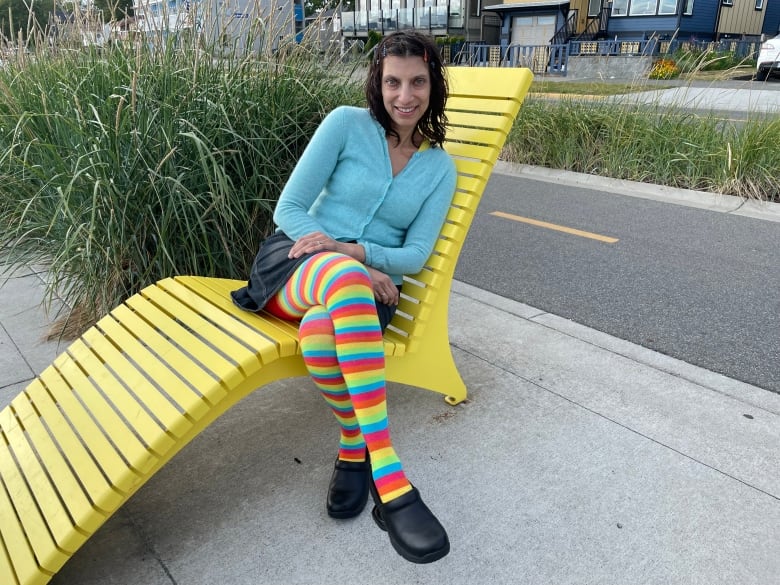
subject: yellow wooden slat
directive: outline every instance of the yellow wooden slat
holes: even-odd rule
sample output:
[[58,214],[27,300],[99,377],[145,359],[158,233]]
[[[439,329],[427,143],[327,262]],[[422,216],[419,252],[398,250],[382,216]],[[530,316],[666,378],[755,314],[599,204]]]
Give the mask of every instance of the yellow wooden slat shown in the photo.
[[[160,333],[126,305],[121,305],[112,311],[114,318],[136,338],[142,340],[144,344],[180,376],[188,382],[212,405],[217,403],[226,396],[226,391],[222,384],[206,371],[199,363],[195,361],[173,344]],[[154,380],[158,376],[154,369],[148,370]]]
[[[48,368],[40,377],[50,393],[54,396],[59,406],[81,439],[90,454],[96,461],[112,486],[121,493],[129,493],[137,482],[138,475],[131,470],[119,454],[116,448],[103,433],[98,425],[94,422],[89,413],[76,398],[72,389],[57,371]],[[66,366],[69,358],[61,356],[54,361],[55,368]]]
[[[480,158],[491,162],[495,161],[495,157],[500,151],[499,145],[503,145],[505,140],[505,136],[502,132],[491,129],[461,128],[457,134],[452,133],[447,136],[446,148],[449,153],[455,148],[455,144],[465,143],[470,146],[473,145],[472,153],[456,154],[458,156],[463,156],[471,158]],[[490,153],[489,157],[485,157],[482,153]]]
[[68,465],[62,453],[45,428],[38,413],[34,411],[33,407],[26,393],[21,393],[12,403],[17,415],[22,421],[29,441],[33,446],[44,467],[45,467],[76,526],[85,533],[92,533],[102,524],[104,516],[95,509],[77,479]]
[[492,97],[510,98],[520,101],[530,85],[534,75],[528,68],[480,68],[461,66],[447,66],[446,73],[449,84],[450,93],[478,96],[488,100]]
[[448,110],[447,113],[448,136],[453,133],[457,133],[460,126],[482,128],[491,128],[503,130],[506,126],[506,120],[504,116],[497,116],[493,113],[456,111]]
[[[31,583],[45,583],[50,577],[51,573],[44,570],[38,565],[23,528],[18,519],[9,495],[5,477],[0,474],[0,529],[0,538],[4,555],[9,557],[7,564],[4,558],[0,558],[1,569],[0,574],[3,578],[2,584]],[[0,442],[0,451],[5,449],[5,445]]]
[[[441,279],[441,275],[427,270],[423,270],[418,273],[412,276],[413,279],[425,284],[428,287],[432,287],[437,286],[438,281]],[[424,298],[430,298],[432,291],[426,289]]]
[[219,327],[252,348],[265,365],[279,358],[280,352],[280,343],[258,333],[256,329],[237,319],[218,305],[202,296],[175,279],[170,278],[156,283],[159,287],[194,309],[198,314],[205,315]]
[[[63,416],[58,407],[44,387],[40,377],[28,385],[25,391],[35,408],[40,414],[51,434],[65,456],[70,466],[95,507],[108,513],[114,510],[122,500],[120,494],[112,489],[91,456],[79,439],[75,431],[68,420]],[[51,368],[48,368],[44,371],[45,375]]]
[[426,294],[423,287],[408,284],[404,286],[405,290],[399,302],[398,308],[398,312],[404,313],[408,315],[408,319],[415,320],[419,317],[417,314],[420,309],[419,305]]
[[440,239],[435,242],[434,250],[439,254],[450,257],[454,257],[458,252],[462,243],[460,242],[454,242],[448,240]]
[[459,174],[457,191],[464,191],[473,193],[481,196],[490,174],[490,170],[489,165],[481,161],[477,161],[462,159],[455,159],[455,163]]
[[[14,525],[18,524],[23,531],[23,536],[16,535],[17,542],[6,540],[6,544],[15,548],[11,555],[16,558],[17,553],[24,557],[28,555],[24,549],[27,545],[32,549],[38,566],[48,571],[57,571],[69,556],[58,549],[46,523],[36,504],[34,496],[30,491],[7,446],[7,438],[4,432],[0,444],[0,474],[10,501],[9,509],[3,509],[3,516],[8,518],[11,532],[19,532]],[[29,571],[33,568],[28,566],[25,570]]]
[[448,214],[448,223],[444,225],[441,234],[446,237],[452,239],[460,238],[461,237],[466,237],[463,228],[471,223],[474,213],[471,209],[462,208],[462,209],[452,208]]
[[[198,393],[177,376],[145,345],[122,325],[114,319],[114,314],[120,314],[124,311],[132,315],[123,305],[97,324],[102,331],[88,332],[83,338],[103,361],[109,364],[161,424],[173,435],[179,437],[189,429],[192,421],[201,418],[209,409],[209,403]],[[144,371],[159,387],[155,387],[143,376]],[[204,372],[201,376],[209,381],[214,380]],[[189,377],[197,374],[194,367]],[[123,348],[121,354],[115,346]]]
[[[385,333],[385,338],[394,343],[398,345],[402,345],[404,348],[404,353],[394,354],[398,357],[403,356],[406,352],[406,347],[408,343],[409,338],[407,334],[403,331],[397,332],[391,328],[388,328]],[[394,321],[394,328],[397,321]]]
[[487,146],[480,144],[464,144],[461,142],[452,142],[445,140],[443,146],[449,155],[455,159],[455,164],[461,158],[468,158],[483,162],[487,161],[496,160],[496,152],[500,152],[500,149],[493,146]]
[[[210,371],[228,387],[238,384],[245,376],[237,368],[236,363],[230,360],[205,341],[197,337],[142,296],[136,295],[127,299],[125,304],[129,307],[139,316],[149,323],[161,334],[171,340],[206,369]],[[141,338],[146,342],[146,337]]]
[[[408,346],[412,334],[416,334],[416,328],[418,325],[418,320],[398,319],[393,320],[393,327],[401,331],[406,335],[405,340]],[[386,335],[390,336],[389,331]]]
[[448,266],[449,259],[439,254],[432,254],[426,262],[425,268],[428,270],[431,270],[435,272],[443,272]]
[[[141,294],[166,313],[175,316],[176,321],[186,326],[188,334],[201,337],[236,361],[236,365],[231,364],[231,368],[239,367],[246,378],[259,370],[262,364],[255,352],[251,351],[243,344],[210,322],[201,314],[195,312],[190,307],[157,286],[151,286],[144,289]],[[213,313],[213,307],[209,307]]]
[[[77,396],[82,405],[97,423],[105,436],[122,458],[136,472],[140,475],[146,474],[156,462],[157,458],[149,451],[145,445],[117,413],[103,395],[94,387],[95,380],[88,379],[77,363],[72,359],[72,351],[68,351],[68,359],[64,358],[55,362],[61,375],[73,390],[73,395]],[[85,346],[80,341],[74,343],[77,355],[84,355]],[[95,372],[99,374],[104,371],[102,367]],[[109,387],[117,383],[110,381]]]
[[229,295],[230,291],[235,290],[246,284],[244,281],[186,276],[188,277],[177,277],[176,281],[201,294],[211,302],[227,311],[263,335],[273,340],[278,344],[280,357],[284,357],[299,354],[297,324],[279,319],[265,312],[256,315],[238,308],[233,303]]
[[[0,530],[0,582],[9,585],[19,585],[19,582],[11,565],[11,557],[4,544],[2,533]],[[0,490],[4,489],[0,483]],[[0,506],[0,513],[2,513],[2,506]],[[4,518],[2,515],[0,518]]]
[[[5,435],[23,478],[57,547],[68,553],[72,554],[86,540],[86,536],[75,530],[73,523],[57,492],[51,482],[46,471],[28,441],[27,433],[18,426],[13,429],[6,430]],[[22,402],[17,398],[11,404],[13,410],[15,404]]]
[[416,316],[420,311],[423,306],[418,297],[414,301],[404,298],[399,299],[398,311],[407,314],[411,318],[406,321],[412,321],[416,320]]
[[[149,386],[148,381],[125,360],[122,362],[129,367],[121,369],[120,376],[124,384],[106,367],[105,363],[80,339],[68,348],[69,354],[87,371],[97,387],[105,393],[106,397],[122,415],[122,417],[148,448],[159,455],[166,452],[176,442],[165,431],[138,400],[126,387],[132,388],[134,393],[139,391],[139,385]],[[155,391],[156,395],[171,418],[183,416],[165,398]],[[100,338],[104,347],[113,348],[113,345],[104,338]],[[115,355],[121,360],[123,359],[114,348]],[[159,410],[154,410],[156,416]],[[96,341],[93,335],[92,342]]]
[[[403,319],[393,322],[394,327],[403,332],[406,336],[405,340],[408,352],[414,350],[413,344],[418,342],[424,332],[426,324],[430,317],[432,307],[428,303],[420,302],[407,308],[409,312],[413,311],[413,319]],[[406,305],[402,308],[399,302],[399,310],[406,312]]]
[[464,175],[458,175],[458,192],[465,193],[469,193],[480,198],[482,197],[482,193],[487,183],[487,177],[468,177]]
[[[472,193],[463,193],[457,192],[453,197],[452,202],[453,208],[462,208],[467,209],[470,213],[474,213],[479,203],[480,198]],[[453,213],[452,208],[449,213]]]
[[517,101],[506,99],[485,99],[457,94],[451,94],[447,102],[447,113],[458,110],[466,112],[493,114],[499,114],[509,118],[517,107]]

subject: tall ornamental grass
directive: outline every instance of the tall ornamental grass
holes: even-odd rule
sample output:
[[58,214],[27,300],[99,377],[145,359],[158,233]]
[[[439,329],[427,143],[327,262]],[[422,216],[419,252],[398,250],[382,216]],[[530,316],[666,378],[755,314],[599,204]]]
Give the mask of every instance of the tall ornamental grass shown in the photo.
[[571,99],[548,101],[528,96],[507,142],[503,157],[508,161],[616,178],[772,201],[780,201],[780,116],[754,116],[742,122],[727,121],[710,114],[693,114],[680,108],[579,101]]
[[322,117],[338,104],[359,102],[360,89],[348,80],[350,73],[306,45],[259,53],[210,56],[196,43],[172,42],[117,44],[102,49],[41,52],[23,62],[0,70],[0,224],[5,268],[23,263],[43,265],[49,279],[48,296],[59,295],[71,309],[70,333],[78,333],[132,293],[159,279],[176,273],[245,278],[260,240],[270,230],[272,208],[289,173]]

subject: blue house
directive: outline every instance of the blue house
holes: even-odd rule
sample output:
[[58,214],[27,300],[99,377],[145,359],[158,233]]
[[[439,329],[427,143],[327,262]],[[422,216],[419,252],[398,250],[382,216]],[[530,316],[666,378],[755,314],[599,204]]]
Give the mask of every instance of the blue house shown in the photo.
[[595,40],[639,40],[656,39],[663,41],[672,39],[708,41],[727,39],[759,40],[763,36],[775,36],[780,25],[780,0],[494,0],[483,0],[483,12],[496,14],[501,20],[499,43],[505,47],[520,44],[559,44],[574,39],[586,41]]

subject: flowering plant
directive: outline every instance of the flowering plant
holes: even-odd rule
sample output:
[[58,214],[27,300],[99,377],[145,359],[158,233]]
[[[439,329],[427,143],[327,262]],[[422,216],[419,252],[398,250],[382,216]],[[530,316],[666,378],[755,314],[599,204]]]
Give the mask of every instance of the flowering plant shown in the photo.
[[650,71],[649,76],[650,79],[671,79],[676,78],[680,75],[681,70],[674,60],[661,58],[654,62]]

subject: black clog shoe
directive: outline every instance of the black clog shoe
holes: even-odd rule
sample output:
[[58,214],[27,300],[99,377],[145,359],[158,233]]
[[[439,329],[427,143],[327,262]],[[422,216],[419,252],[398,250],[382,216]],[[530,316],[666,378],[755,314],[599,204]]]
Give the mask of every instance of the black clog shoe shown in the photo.
[[383,504],[376,493],[372,483],[372,494],[375,504],[372,517],[379,528],[387,532],[393,547],[402,557],[411,562],[423,564],[436,561],[447,555],[450,549],[450,545],[446,531],[421,498],[419,491],[413,487],[411,491]]
[[352,462],[342,461],[337,459],[334,467],[334,471],[329,486],[326,504],[328,515],[333,518],[340,519],[352,518],[360,514],[366,505],[369,491],[370,465],[369,461],[361,462]]

